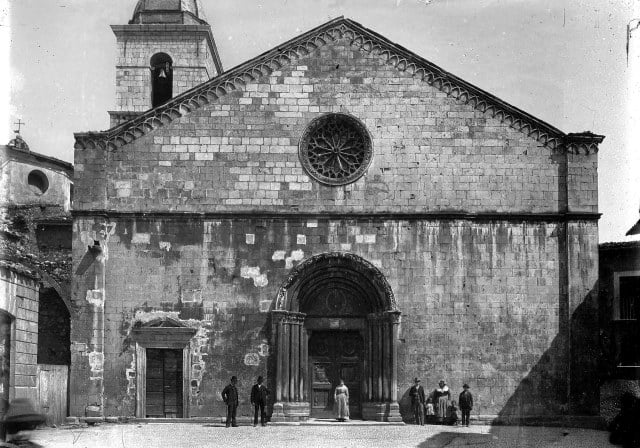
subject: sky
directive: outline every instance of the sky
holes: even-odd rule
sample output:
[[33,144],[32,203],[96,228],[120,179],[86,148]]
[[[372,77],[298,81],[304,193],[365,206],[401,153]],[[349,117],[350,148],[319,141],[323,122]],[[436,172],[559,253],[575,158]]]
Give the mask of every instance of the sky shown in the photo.
[[[630,122],[640,118],[640,83],[633,81],[640,72],[640,29],[628,62],[627,47],[627,25],[633,17],[640,18],[640,6],[633,0],[201,0],[224,66],[225,71],[335,17],[344,16],[354,20],[414,52],[446,70],[567,133],[589,131],[606,136],[599,150],[599,207],[602,214],[599,224],[601,242],[629,240],[623,235],[640,217],[640,151],[636,150],[640,132]],[[0,58],[9,69],[0,79],[0,100],[10,106],[0,113],[0,144],[11,140],[17,119],[25,123],[20,133],[33,151],[73,162],[73,132],[105,130],[110,125],[107,111],[115,109],[115,37],[108,25],[128,23],[138,0],[0,0],[0,48],[5,49]]]

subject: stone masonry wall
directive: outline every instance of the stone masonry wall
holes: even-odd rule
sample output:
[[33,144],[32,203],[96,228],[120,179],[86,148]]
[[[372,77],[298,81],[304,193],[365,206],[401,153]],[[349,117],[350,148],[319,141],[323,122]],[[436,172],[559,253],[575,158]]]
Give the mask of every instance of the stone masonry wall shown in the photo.
[[574,212],[598,212],[597,169],[597,152],[590,154],[568,154],[567,157],[568,166],[567,170],[568,188],[568,210]]
[[173,96],[176,96],[217,75],[213,59],[206,39],[198,34],[186,32],[181,33],[156,31],[144,34],[126,34],[123,39],[118,39],[117,47],[119,55],[116,61],[116,104],[117,110],[142,112],[151,108],[151,87],[150,60],[153,55],[160,52],[168,54],[173,59]]
[[[296,62],[246,85],[243,91],[234,91],[138,139],[117,151],[101,157],[100,150],[76,150],[75,168],[79,178],[75,185],[78,198],[76,209],[98,209],[160,211],[319,211],[357,212],[372,211],[557,212],[565,195],[563,154],[554,154],[532,138],[450,97],[424,82],[385,64],[381,57],[362,53],[342,41],[324,46]],[[355,183],[341,187],[327,187],[309,179],[298,160],[298,143],[309,121],[330,111],[351,114],[365,124],[373,140],[374,157],[366,175]],[[580,177],[571,193],[577,203],[585,202],[587,210],[593,210],[596,179],[592,172],[589,177]],[[94,179],[105,170],[110,174],[98,195],[87,191],[96,187]]]
[[9,394],[10,399],[21,397],[30,399],[33,403],[37,403],[37,352],[38,330],[38,283],[29,275],[25,275],[5,267],[0,267],[0,309],[10,314],[13,318],[11,348],[12,353],[10,358],[11,386]]
[[[105,315],[104,374],[105,415],[133,415],[135,411],[135,351],[131,333],[133,324],[163,315],[172,316],[199,330],[192,340],[190,416],[224,416],[220,392],[232,374],[238,375],[242,392],[240,413],[249,414],[248,389],[257,375],[274,376],[267,366],[270,342],[266,325],[269,310],[286,275],[299,261],[324,251],[353,251],[378,267],[390,283],[402,313],[399,350],[399,397],[406,393],[414,376],[421,377],[427,390],[445,377],[455,393],[468,381],[476,397],[475,415],[557,415],[566,403],[568,361],[563,350],[567,333],[560,328],[560,272],[559,223],[449,220],[248,219],[124,218],[109,219],[113,234],[109,237],[105,281]],[[84,415],[85,388],[90,360],[86,348],[93,336],[88,290],[93,288],[92,267],[84,263],[85,274],[78,276],[74,289],[74,304],[80,311],[72,335],[72,354],[75,358],[71,394],[76,406],[71,415]],[[88,259],[86,242],[105,227],[103,219],[77,218],[74,231],[74,271]]]

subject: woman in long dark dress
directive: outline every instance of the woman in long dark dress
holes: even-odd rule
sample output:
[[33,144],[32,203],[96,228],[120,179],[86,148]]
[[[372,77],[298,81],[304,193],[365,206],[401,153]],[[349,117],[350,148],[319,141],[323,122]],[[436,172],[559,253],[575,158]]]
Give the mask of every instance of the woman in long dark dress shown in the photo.
[[450,403],[450,391],[444,380],[440,380],[438,387],[433,392],[433,399],[436,417],[436,421],[439,423],[444,423],[447,416]]

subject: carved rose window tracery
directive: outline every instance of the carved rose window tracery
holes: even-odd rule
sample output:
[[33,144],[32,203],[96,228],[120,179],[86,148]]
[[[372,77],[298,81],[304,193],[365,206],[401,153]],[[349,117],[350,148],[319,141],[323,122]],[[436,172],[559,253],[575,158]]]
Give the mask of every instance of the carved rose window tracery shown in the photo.
[[328,114],[311,122],[301,140],[299,152],[301,162],[304,168],[311,177],[322,183],[330,185],[343,185],[356,181],[364,174],[372,158],[371,140],[365,127],[355,118],[342,114]]

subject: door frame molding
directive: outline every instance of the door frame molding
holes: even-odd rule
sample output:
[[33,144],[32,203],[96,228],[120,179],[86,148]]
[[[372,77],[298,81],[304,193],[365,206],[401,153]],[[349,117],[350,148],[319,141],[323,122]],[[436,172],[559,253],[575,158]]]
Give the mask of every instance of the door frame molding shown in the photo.
[[146,399],[147,355],[146,351],[148,348],[159,349],[182,349],[183,360],[182,367],[182,380],[183,414],[182,418],[189,418],[190,414],[189,406],[190,384],[189,380],[191,375],[190,354],[191,356],[190,340],[196,332],[195,329],[187,327],[142,327],[134,330],[136,345],[135,351],[136,371],[136,410],[135,414],[137,418],[146,418]]

